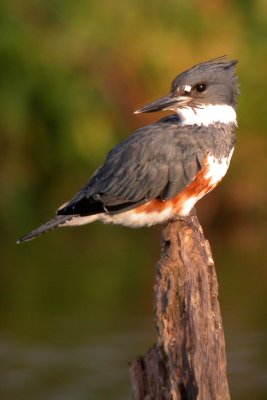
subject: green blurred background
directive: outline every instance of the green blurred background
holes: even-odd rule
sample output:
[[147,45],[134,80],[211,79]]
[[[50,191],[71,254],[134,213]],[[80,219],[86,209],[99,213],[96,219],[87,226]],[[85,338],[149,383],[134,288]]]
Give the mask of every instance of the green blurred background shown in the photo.
[[267,143],[266,136],[267,114],[267,0],[222,0],[218,1],[152,0],[97,1],[39,0],[2,0],[0,7],[0,120],[1,186],[0,209],[1,226],[0,333],[0,398],[6,400],[39,400],[131,399],[131,393],[128,375],[128,360],[145,352],[155,339],[152,292],[155,266],[160,254],[160,227],[135,230],[98,224],[76,228],[61,229],[19,246],[15,244],[15,239],[50,218],[58,206],[67,200],[80,188],[103,159],[108,150],[135,130],[163,115],[133,115],[133,111],[145,103],[167,94],[172,80],[178,73],[199,62],[225,54],[239,59],[238,70],[242,91],[238,110],[239,124],[237,145],[230,169],[222,184],[198,205],[198,213],[213,250],[220,286],[220,298],[226,337],[230,387],[233,399],[267,399],[267,285],[267,211]]

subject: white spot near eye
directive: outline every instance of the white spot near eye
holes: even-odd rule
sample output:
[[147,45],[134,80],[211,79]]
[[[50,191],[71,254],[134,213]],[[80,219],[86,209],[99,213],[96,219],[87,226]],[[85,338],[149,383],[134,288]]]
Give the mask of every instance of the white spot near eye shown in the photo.
[[190,93],[192,89],[193,88],[189,85],[185,85],[184,87],[184,91]]

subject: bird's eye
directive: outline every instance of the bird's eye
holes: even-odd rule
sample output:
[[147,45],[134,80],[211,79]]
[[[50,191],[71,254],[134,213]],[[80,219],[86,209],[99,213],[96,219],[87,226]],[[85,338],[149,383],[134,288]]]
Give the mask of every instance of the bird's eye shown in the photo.
[[202,93],[200,92],[204,92],[206,89],[206,84],[202,83],[198,84],[195,86],[196,91]]

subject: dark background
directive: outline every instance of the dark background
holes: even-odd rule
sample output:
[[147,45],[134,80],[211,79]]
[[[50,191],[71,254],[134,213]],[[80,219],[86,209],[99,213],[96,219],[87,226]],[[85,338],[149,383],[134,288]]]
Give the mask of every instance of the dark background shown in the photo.
[[25,0],[3,1],[0,6],[0,142],[1,166],[0,227],[1,237],[0,318],[0,398],[7,400],[42,400],[131,399],[127,361],[145,352],[155,339],[152,294],[155,265],[160,253],[160,227],[135,230],[96,223],[86,227],[61,229],[19,246],[14,243],[18,237],[52,217],[56,208],[70,198],[85,182],[100,163],[109,149],[136,129],[164,115],[133,115],[133,111],[145,104],[168,93],[171,81],[176,75],[194,64],[225,54],[239,59],[238,70],[241,86],[238,114],[239,123],[237,145],[229,172],[221,185],[198,205],[198,213],[215,258],[220,288],[220,298],[226,337],[230,387],[234,400],[267,399],[267,285],[267,234],[266,223],[267,185],[266,136],[267,114],[267,3],[263,0],[230,1],[140,0],[109,1]]

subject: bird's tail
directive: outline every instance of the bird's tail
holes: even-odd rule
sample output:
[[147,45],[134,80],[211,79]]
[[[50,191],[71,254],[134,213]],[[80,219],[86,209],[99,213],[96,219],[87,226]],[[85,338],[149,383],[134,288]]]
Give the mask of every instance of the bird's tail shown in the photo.
[[75,216],[73,215],[59,215],[54,218],[50,220],[46,223],[40,226],[17,240],[17,243],[21,243],[25,241],[28,241],[42,234],[59,226],[63,225],[69,221]]

